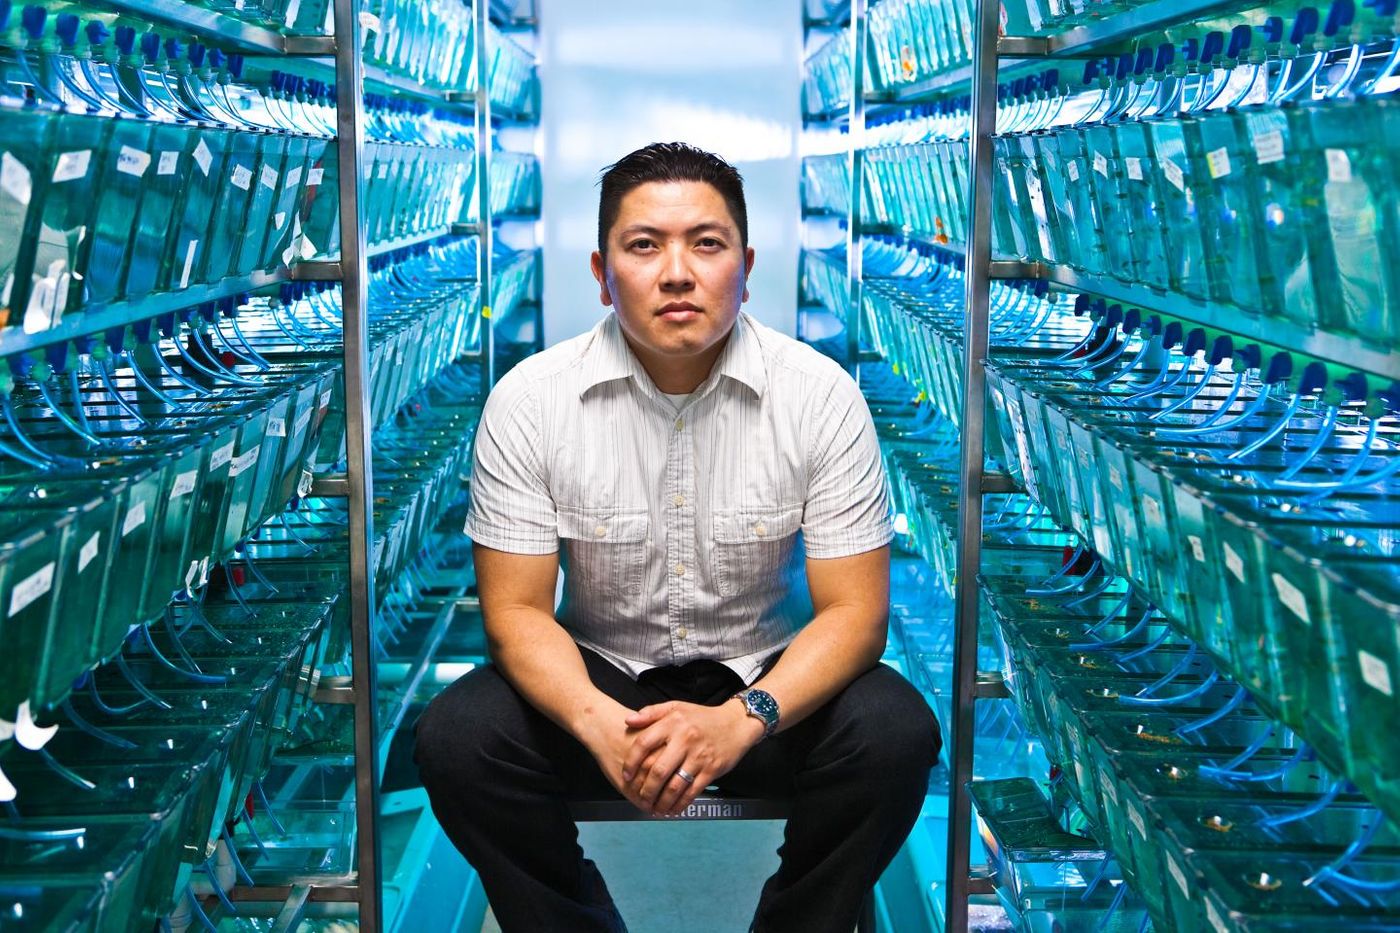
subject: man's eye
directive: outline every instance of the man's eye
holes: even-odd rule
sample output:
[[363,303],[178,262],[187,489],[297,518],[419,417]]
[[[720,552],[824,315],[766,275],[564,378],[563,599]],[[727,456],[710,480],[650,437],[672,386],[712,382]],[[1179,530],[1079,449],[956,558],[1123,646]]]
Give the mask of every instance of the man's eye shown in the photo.
[[700,240],[698,244],[699,246],[707,248],[722,248],[724,245],[723,241],[713,237],[705,237]]
[[655,246],[654,242],[648,239],[637,239],[628,244],[628,248],[633,250],[642,249],[649,249]]

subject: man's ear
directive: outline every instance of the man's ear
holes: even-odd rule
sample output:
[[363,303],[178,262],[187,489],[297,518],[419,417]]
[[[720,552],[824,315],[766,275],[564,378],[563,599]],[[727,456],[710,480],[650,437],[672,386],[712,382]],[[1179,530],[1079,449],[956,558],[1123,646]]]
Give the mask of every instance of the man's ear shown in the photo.
[[755,259],[755,250],[751,247],[746,248],[745,265],[745,286],[742,297],[742,302],[747,302],[750,296],[747,284],[748,279],[751,274],[754,267]]
[[590,269],[600,288],[600,300],[603,306],[608,307],[612,306],[613,302],[607,283],[605,261],[601,253],[595,250],[590,256]]

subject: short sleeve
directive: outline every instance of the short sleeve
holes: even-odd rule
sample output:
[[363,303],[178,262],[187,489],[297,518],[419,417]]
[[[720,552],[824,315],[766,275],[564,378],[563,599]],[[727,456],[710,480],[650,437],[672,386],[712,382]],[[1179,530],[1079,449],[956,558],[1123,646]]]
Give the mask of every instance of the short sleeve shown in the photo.
[[878,441],[869,408],[852,378],[840,371],[812,413],[811,442],[808,454],[808,491],[802,527],[807,557],[822,559],[837,558],[871,551],[889,543],[893,536],[888,487]]
[[475,543],[504,552],[533,555],[558,552],[557,513],[543,474],[539,406],[527,384],[506,378],[489,395],[475,437],[470,488],[471,503],[464,531]]

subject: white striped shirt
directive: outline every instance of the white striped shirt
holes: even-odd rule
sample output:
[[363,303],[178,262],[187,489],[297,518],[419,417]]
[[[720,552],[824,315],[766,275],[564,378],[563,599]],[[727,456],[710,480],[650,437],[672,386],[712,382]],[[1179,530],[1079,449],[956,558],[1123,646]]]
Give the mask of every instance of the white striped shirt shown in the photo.
[[709,659],[724,662],[750,684],[770,657],[789,642],[812,615],[803,558],[840,558],[880,548],[893,538],[885,476],[870,412],[856,384],[837,363],[741,313],[710,375],[677,409],[656,387],[626,343],[614,313],[591,331],[534,355],[510,371],[490,393],[476,436],[467,533],[477,544],[516,554],[548,554],[563,548],[564,598],[556,616],[576,642],[601,654],[634,677],[652,667]]

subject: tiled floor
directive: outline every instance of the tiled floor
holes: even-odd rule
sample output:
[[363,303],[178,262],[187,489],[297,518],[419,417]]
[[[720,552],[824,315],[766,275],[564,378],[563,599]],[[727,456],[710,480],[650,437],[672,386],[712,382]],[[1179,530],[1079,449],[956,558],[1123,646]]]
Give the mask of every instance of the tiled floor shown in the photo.
[[[581,845],[601,870],[631,933],[746,933],[762,883],[777,866],[776,848],[781,844],[782,823],[763,821],[719,821],[674,823],[593,823],[580,826]],[[481,933],[501,933],[489,912]]]

